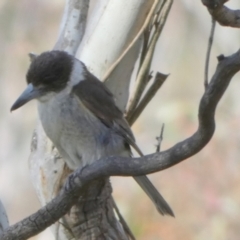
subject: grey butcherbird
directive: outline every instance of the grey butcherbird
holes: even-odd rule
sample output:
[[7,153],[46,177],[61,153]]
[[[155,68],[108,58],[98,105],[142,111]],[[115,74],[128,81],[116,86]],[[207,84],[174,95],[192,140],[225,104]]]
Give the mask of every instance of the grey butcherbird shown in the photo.
[[[67,53],[63,51],[50,51],[43,53],[35,58],[32,62],[26,75],[28,86],[22,94],[12,106],[11,111],[16,110],[32,99],[37,99],[39,116],[43,127],[47,135],[56,147],[70,169],[74,170],[78,167],[93,163],[96,160],[108,156],[123,156],[127,157],[131,156],[130,145],[142,156],[144,156],[136,144],[132,132],[122,113],[116,105],[112,94],[103,83],[90,73],[82,62]],[[167,203],[146,176],[138,176],[134,178],[154,203],[158,211],[162,214],[167,214],[173,216],[175,215]]]

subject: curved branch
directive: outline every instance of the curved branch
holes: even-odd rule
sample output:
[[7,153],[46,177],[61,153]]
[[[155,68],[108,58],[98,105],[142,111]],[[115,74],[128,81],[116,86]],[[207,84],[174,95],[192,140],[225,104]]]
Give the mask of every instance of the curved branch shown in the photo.
[[220,25],[224,26],[228,26],[231,27],[240,28],[240,10],[233,10],[223,5],[224,3],[228,1],[229,0],[202,0],[203,5],[205,5],[208,9],[209,12],[215,21],[216,20]]
[[81,170],[78,170],[69,176],[68,180],[63,192],[44,207],[32,215],[7,229],[0,236],[2,240],[9,240],[16,239],[21,240],[26,239],[40,232],[55,222],[69,211],[71,206],[75,204],[79,197],[79,193],[84,191],[84,188],[92,181],[96,179],[108,176],[130,176],[143,175],[163,170],[183,161],[200,151],[209,141],[213,135],[215,128],[215,123],[214,118],[216,107],[218,103],[228,86],[232,78],[240,69],[240,50],[228,58],[223,56],[218,57],[219,62],[216,71],[201,100],[199,108],[199,126],[197,130],[192,136],[169,149],[162,152],[149,155],[139,158],[132,159],[120,157],[110,157],[99,160]]

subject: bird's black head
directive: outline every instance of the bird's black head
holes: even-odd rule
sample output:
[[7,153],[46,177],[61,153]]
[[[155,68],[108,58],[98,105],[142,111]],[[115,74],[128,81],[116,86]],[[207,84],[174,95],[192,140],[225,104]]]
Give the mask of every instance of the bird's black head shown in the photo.
[[45,52],[38,56],[34,58],[30,65],[29,69],[26,76],[27,81],[28,85],[24,92],[22,94],[16,101],[12,106],[11,111],[15,110],[23,105],[29,101],[33,99],[40,99],[47,94],[51,92],[58,92],[62,90],[66,87],[68,82],[70,78],[74,63],[74,57],[63,51],[48,51],[50,52]]
[[32,61],[26,76],[27,82],[29,84],[31,83],[35,87],[40,88],[44,91],[51,91],[56,92],[60,91],[65,88],[70,76],[72,70],[73,64],[73,57],[67,53],[63,51],[48,51],[50,52],[45,52],[38,56]]

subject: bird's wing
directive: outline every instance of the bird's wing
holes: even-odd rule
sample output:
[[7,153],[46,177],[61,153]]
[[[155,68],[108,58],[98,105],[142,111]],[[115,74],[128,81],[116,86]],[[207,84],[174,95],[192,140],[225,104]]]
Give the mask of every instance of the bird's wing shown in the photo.
[[104,84],[100,81],[93,75],[89,72],[87,72],[88,76],[86,76],[86,80],[81,81],[76,85],[74,86],[72,91],[79,99],[84,106],[93,114],[104,124],[123,137],[125,141],[130,144],[141,156],[142,154],[136,143],[132,132],[120,109],[116,106],[115,101],[113,95]]
[[[104,124],[111,129],[124,138],[125,141],[130,145],[138,152],[140,156],[144,156],[141,151],[136,144],[133,134],[131,130],[120,109],[116,105],[112,93],[108,90],[106,86],[93,75],[89,72],[85,73],[89,75],[86,76],[86,80],[83,80],[73,87],[73,93],[78,97],[82,104]],[[161,214],[168,214],[174,216],[173,212],[167,203],[146,176],[135,176],[134,178],[143,189],[153,202],[158,210]]]

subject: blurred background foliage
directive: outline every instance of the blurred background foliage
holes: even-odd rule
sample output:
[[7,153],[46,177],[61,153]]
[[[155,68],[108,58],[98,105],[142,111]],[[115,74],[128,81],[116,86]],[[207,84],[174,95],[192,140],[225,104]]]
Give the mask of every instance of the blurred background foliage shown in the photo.
[[[234,78],[218,107],[216,115],[217,128],[214,136],[210,143],[197,155],[178,165],[159,173],[150,176],[152,180],[172,207],[176,215],[176,219],[160,216],[147,198],[131,178],[112,178],[114,189],[114,195],[124,216],[138,239],[143,240],[165,239],[170,240],[189,239],[200,240],[204,239],[213,240],[238,240],[240,235],[240,108],[239,104],[240,74],[238,73]],[[16,1],[12,0],[0,0],[0,133],[1,137],[0,158],[0,197],[6,208],[11,224],[16,222],[36,211],[40,206],[31,183],[30,175],[28,169],[28,160],[32,132],[36,123],[37,115],[35,103],[31,102],[19,110],[11,114],[9,110],[13,102],[25,86],[25,74],[29,64],[28,52],[38,53],[51,49],[56,41],[63,8],[65,1],[29,0]],[[171,74],[166,82],[133,127],[138,144],[146,154],[155,151],[156,137],[160,132],[161,124],[165,123],[164,139],[162,145],[162,150],[166,149],[194,133],[197,127],[197,113],[199,101],[203,92],[203,77],[205,56],[211,24],[211,19],[207,11],[200,1],[184,0],[177,0],[174,4],[161,38],[158,43],[152,66],[152,70]],[[216,56],[221,54],[230,55],[238,49],[240,41],[240,33],[238,29],[223,28],[217,24],[210,66],[210,77],[214,72],[217,63]],[[53,240],[52,233],[48,230],[32,239]],[[240,8],[239,0],[231,0],[227,5],[236,9]]]

